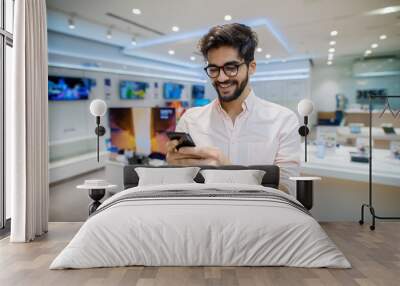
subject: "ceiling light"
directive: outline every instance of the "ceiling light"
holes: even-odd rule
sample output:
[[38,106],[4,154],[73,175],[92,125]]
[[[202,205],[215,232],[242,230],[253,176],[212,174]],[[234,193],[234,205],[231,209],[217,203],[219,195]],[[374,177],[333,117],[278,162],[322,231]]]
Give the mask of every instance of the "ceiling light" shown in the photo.
[[136,38],[134,37],[132,37],[131,42],[132,45],[135,46],[137,45]]
[[171,55],[174,55],[175,53],[175,51],[174,50],[170,50],[167,52]]
[[376,47],[377,49],[378,45],[377,43],[373,43],[371,46],[371,48],[375,49]]
[[269,58],[270,60],[271,56],[270,54],[266,54],[265,56],[268,60]]
[[334,56],[333,54],[328,54],[328,60],[332,60]]
[[383,15],[391,13],[399,12],[400,10],[400,6],[388,6],[390,7],[386,7],[379,9],[373,10],[367,13],[369,15]]
[[329,61],[328,60],[327,65],[332,65],[332,61]]
[[132,8],[132,13],[136,15],[140,15],[141,14],[141,10],[136,8],[134,8],[133,10]]
[[336,41],[330,41],[329,44],[330,45],[332,46],[336,44]]
[[106,35],[107,39],[112,39],[112,32],[110,29],[108,30]]
[[335,52],[335,48],[329,48],[328,52],[330,53],[334,53]]
[[382,35],[381,34],[379,38],[380,40],[384,40],[388,37],[384,34],[383,34]]
[[196,57],[195,56],[191,56],[190,59],[191,61],[195,61],[196,59]]
[[372,53],[372,51],[370,50],[366,50],[365,53],[365,55],[368,55]]
[[262,48],[260,47],[259,47],[255,50],[258,52],[262,52]]
[[71,29],[75,29],[75,22],[73,18],[71,16],[68,20],[68,27]]
[[232,16],[230,15],[225,15],[224,18],[225,21],[231,21],[232,20]]
[[179,27],[177,26],[173,26],[172,29],[173,32],[178,32],[179,31]]
[[338,31],[334,30],[330,32],[330,35],[333,36],[337,36],[338,35]]

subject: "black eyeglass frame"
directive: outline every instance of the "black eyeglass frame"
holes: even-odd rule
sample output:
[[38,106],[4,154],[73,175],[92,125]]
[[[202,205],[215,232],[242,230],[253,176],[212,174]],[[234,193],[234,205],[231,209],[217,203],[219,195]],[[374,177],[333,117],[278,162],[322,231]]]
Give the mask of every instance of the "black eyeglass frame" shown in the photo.
[[[239,69],[241,65],[246,64],[248,67],[248,63],[247,62],[243,62],[241,63],[227,63],[222,66],[213,65],[209,65],[204,68],[204,70],[208,77],[212,78],[214,79],[219,77],[221,70],[221,68],[226,76],[231,78],[237,76]],[[235,66],[236,70],[236,71],[234,74],[230,75],[225,71],[226,66]],[[215,76],[210,76],[210,75],[207,70],[211,67],[218,68],[218,74]]]

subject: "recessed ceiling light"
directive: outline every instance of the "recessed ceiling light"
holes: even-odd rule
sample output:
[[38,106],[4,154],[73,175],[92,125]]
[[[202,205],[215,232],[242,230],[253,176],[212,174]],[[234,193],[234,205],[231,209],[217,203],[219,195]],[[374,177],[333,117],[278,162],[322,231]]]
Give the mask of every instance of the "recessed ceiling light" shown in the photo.
[[382,35],[381,34],[379,38],[380,40],[384,40],[388,37],[384,34],[383,34]]
[[330,45],[332,46],[336,44],[336,41],[330,41],[329,44]]
[[172,29],[172,31],[177,32],[179,31],[179,27],[177,26],[173,26]]
[[132,37],[131,42],[132,45],[134,46],[138,45],[137,44],[135,37]]
[[262,48],[260,47],[259,47],[255,50],[258,52],[262,52]]
[[333,36],[337,36],[338,35],[338,31],[334,30],[330,32],[330,35]]
[[167,52],[171,55],[174,55],[175,53],[175,51],[174,50],[170,50]]
[[230,15],[225,15],[224,18],[225,21],[231,21],[232,20],[232,16]]
[[372,53],[372,51],[370,50],[366,50],[365,53],[365,55],[368,55]]
[[328,52],[330,53],[334,53],[335,52],[335,48],[329,48]]
[[371,48],[375,49],[376,47],[377,49],[378,45],[377,43],[373,43],[371,46]]
[[388,6],[390,7],[386,7],[379,9],[373,10],[367,13],[369,15],[383,15],[398,12],[400,11],[400,6]]
[[73,18],[71,16],[68,20],[68,27],[71,29],[75,29],[75,22]]
[[265,56],[268,60],[269,58],[270,60],[271,56],[270,54],[266,54]]
[[332,61],[327,61],[327,65],[332,65]]
[[141,10],[136,8],[133,8],[132,11],[132,13],[136,15],[140,15],[141,14]]
[[190,59],[191,61],[195,61],[196,59],[196,57],[195,56],[191,56]]
[[328,54],[328,60],[332,60],[334,56],[333,54]]

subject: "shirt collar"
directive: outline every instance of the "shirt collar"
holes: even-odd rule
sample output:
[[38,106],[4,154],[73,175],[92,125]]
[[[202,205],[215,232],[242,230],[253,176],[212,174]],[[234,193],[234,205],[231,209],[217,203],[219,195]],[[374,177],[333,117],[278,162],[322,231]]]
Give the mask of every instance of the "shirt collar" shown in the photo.
[[[254,105],[255,95],[253,90],[251,89],[250,93],[248,95],[242,104],[243,112],[245,112],[246,113],[251,111]],[[226,112],[225,111],[222,107],[218,98],[215,101],[215,105],[218,111],[222,112]]]

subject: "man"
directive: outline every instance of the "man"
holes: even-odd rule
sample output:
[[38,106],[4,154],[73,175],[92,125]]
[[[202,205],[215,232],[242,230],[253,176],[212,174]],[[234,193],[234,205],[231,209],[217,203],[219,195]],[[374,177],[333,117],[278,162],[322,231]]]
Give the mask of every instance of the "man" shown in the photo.
[[195,142],[196,147],[183,147],[177,150],[178,141],[174,140],[167,143],[167,160],[169,164],[178,165],[219,165],[234,164],[238,165],[271,164],[280,166],[281,178],[280,189],[295,196],[295,185],[287,178],[299,175],[300,151],[300,138],[298,134],[298,119],[295,113],[284,107],[264,100],[255,96],[249,82],[249,77],[255,73],[256,65],[254,54],[257,44],[257,36],[250,28],[244,25],[236,23],[213,27],[200,41],[200,49],[207,62],[205,70],[217,92],[218,98],[206,106],[192,108],[186,111],[178,123],[176,130],[189,133]]

